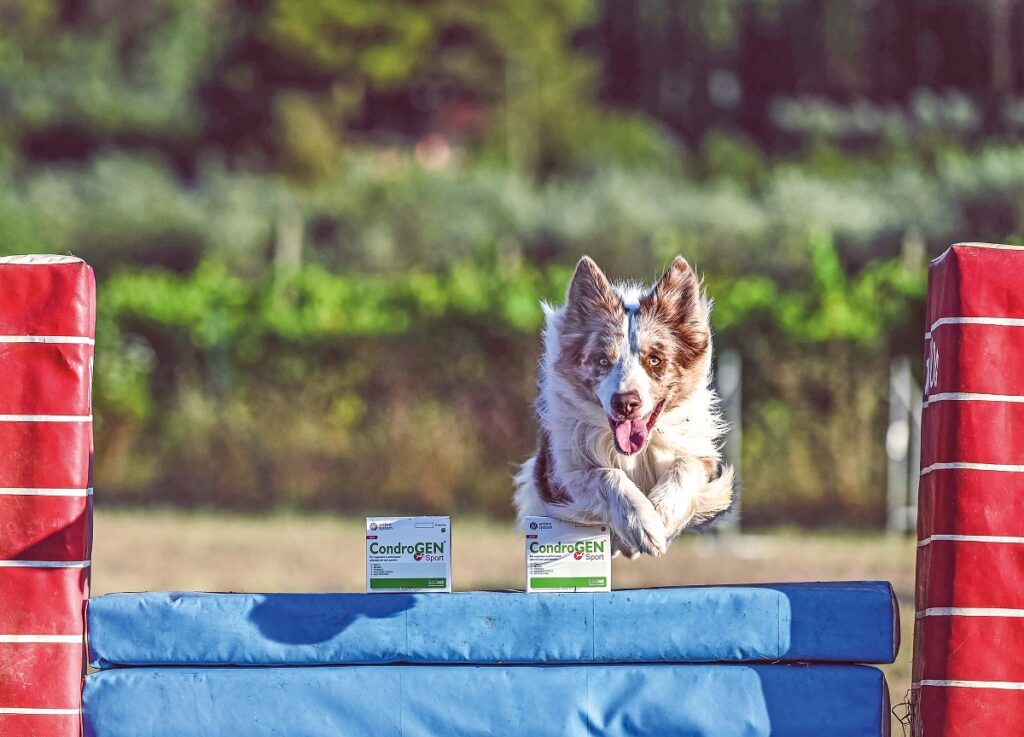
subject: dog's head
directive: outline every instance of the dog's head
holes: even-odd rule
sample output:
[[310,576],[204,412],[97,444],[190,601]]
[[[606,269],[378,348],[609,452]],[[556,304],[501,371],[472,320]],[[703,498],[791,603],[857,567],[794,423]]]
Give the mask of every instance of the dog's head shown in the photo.
[[628,455],[643,451],[660,415],[682,403],[706,382],[710,358],[709,306],[695,272],[683,258],[677,257],[659,281],[647,291],[640,288],[613,286],[593,260],[585,256],[580,261],[570,284],[558,331],[558,358],[555,368],[576,390],[581,400],[599,404],[608,420],[618,452]]

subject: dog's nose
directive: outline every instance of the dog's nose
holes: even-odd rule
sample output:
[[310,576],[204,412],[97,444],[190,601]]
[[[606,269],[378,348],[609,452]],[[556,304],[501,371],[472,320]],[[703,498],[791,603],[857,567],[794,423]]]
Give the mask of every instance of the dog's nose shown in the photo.
[[641,401],[638,392],[634,391],[613,394],[611,404],[613,410],[618,416],[631,419],[638,413],[641,405]]

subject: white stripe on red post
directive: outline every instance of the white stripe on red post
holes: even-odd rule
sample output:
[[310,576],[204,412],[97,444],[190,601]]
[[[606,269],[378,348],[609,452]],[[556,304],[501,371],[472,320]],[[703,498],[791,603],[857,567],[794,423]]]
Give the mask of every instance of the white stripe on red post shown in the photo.
[[932,607],[917,612],[915,616],[919,619],[926,617],[949,617],[953,616],[974,617],[991,617],[1024,618],[1024,609],[1004,608],[958,607]]
[[84,639],[83,635],[52,635],[30,634],[0,634],[0,644],[81,644]]
[[91,561],[87,560],[81,561],[50,561],[28,560],[0,560],[0,568],[4,567],[21,568],[86,568],[91,565]]
[[946,541],[961,542],[996,543],[999,544],[1024,544],[1024,537],[1002,536],[975,535],[939,534],[935,534],[922,539],[917,544],[918,547],[924,547],[934,542]]
[[934,403],[948,401],[962,401],[966,402],[979,401],[1003,403],[1024,403],[1024,395],[1002,395],[982,393],[954,392],[944,392],[928,396],[922,403],[922,408],[925,408]]
[[1024,318],[1004,317],[999,317],[995,316],[987,317],[980,316],[978,317],[944,317],[936,319],[924,336],[926,340],[930,339],[932,333],[937,328],[944,325],[954,325],[958,324],[998,326],[1007,327],[1024,327]]
[[972,470],[1017,473],[1024,473],[1024,465],[999,464],[960,462],[945,462],[943,463],[934,463],[921,470],[920,476],[924,476],[935,471],[946,470]]
[[924,686],[945,687],[956,687],[982,689],[986,688],[1004,690],[1024,690],[1024,683],[1020,682],[996,681],[952,680],[927,679],[912,683],[912,689],[919,689]]
[[93,495],[93,487],[82,489],[31,488],[0,488],[0,496],[32,496],[55,497],[87,497]]
[[0,415],[0,422],[43,422],[66,423],[82,422],[85,423],[92,422],[92,415],[27,415],[8,414],[4,415]]
[[52,344],[95,345],[94,339],[83,336],[62,336],[40,335],[0,335],[0,343],[29,343]]

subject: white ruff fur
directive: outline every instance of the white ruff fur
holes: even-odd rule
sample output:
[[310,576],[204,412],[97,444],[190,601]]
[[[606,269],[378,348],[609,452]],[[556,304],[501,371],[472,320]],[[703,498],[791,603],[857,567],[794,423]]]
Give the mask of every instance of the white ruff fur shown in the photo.
[[[681,404],[661,413],[645,448],[630,456],[616,451],[608,419],[606,392],[597,386],[598,401],[583,401],[575,387],[554,370],[560,354],[560,331],[566,308],[544,305],[546,323],[539,374],[538,419],[550,442],[552,475],[571,497],[563,503],[548,503],[541,495],[534,476],[536,456],[523,463],[515,477],[515,501],[520,525],[524,516],[538,515],[583,522],[609,524],[614,534],[613,548],[631,557],[641,553],[660,555],[666,551],[668,542],[689,526],[713,519],[730,507],[732,500],[733,472],[727,465],[720,477],[710,481],[702,459],[720,460],[719,442],[726,429],[717,407],[718,398],[709,385],[710,360],[705,358],[700,386]],[[615,290],[628,308],[634,309],[644,290],[634,285],[616,285]],[[643,415],[653,410],[642,390]]]

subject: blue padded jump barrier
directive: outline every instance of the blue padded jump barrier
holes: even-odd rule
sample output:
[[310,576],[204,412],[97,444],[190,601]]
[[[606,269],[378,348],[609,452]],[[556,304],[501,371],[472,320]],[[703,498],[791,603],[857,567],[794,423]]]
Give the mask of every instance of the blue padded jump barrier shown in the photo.
[[85,737],[354,737],[373,736],[614,737],[645,735],[816,737],[879,737],[889,734],[888,692],[879,670],[855,663],[892,662],[898,646],[898,618],[891,586],[883,582],[658,589],[604,593],[527,595],[518,593],[273,595],[173,593],[119,594],[92,599],[88,609],[89,660],[102,671],[87,677],[82,699]]
[[83,696],[86,737],[334,737],[447,737],[473,735],[496,737],[591,737],[595,735],[666,737],[677,735],[708,737],[766,736],[835,737],[878,737],[888,724],[884,681],[879,670],[865,666],[729,665],[660,665],[509,666],[403,665],[281,668],[132,668],[108,670],[88,677]]
[[168,593],[116,594],[91,599],[88,610],[90,664],[97,669],[122,665],[326,665],[406,663],[558,663],[800,661],[860,663],[891,663],[898,647],[899,624],[892,589],[886,581],[626,590],[596,595],[543,595],[515,593],[391,594],[234,594]]

